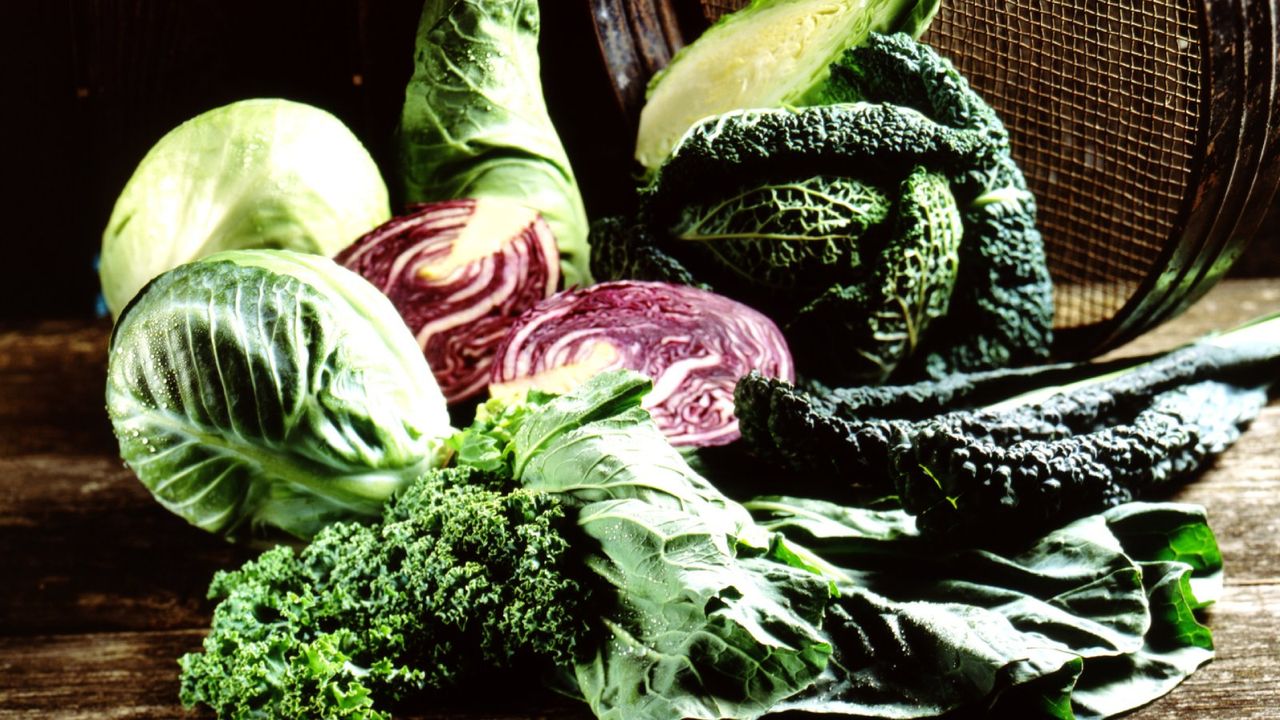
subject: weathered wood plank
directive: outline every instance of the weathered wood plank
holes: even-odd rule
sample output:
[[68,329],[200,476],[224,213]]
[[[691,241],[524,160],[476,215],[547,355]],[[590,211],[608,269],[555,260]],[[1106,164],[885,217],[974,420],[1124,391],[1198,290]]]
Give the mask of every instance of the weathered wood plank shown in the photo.
[[0,598],[0,634],[8,635],[123,630],[148,630],[206,626],[211,609],[204,598],[213,571],[239,564],[251,553],[196,529],[162,508],[118,459],[104,455],[84,456],[33,455],[0,459],[0,559],[0,577],[5,578]]
[[69,720],[108,718],[176,718],[184,715],[177,699],[177,658],[182,654],[199,648],[202,633],[198,631],[92,634],[52,637],[0,638],[0,714],[0,718],[62,718]]
[[104,409],[104,393],[107,346],[110,330],[109,322],[46,321],[0,327],[0,458],[28,453],[87,453],[114,454],[116,447]]

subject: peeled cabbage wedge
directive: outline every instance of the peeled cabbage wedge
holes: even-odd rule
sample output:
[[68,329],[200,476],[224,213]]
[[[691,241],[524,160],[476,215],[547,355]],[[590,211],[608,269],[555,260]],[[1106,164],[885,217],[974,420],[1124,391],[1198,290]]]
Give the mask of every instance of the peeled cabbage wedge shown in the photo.
[[374,161],[361,143],[337,117],[316,107],[282,99],[249,99],[216,108],[185,122],[162,137],[141,161],[117,201],[103,236],[99,271],[105,302],[114,318],[148,281],[167,270],[223,250],[266,248],[286,249],[331,256],[390,217],[387,188]]
[[808,95],[821,86],[828,74],[829,65],[847,48],[861,44],[870,33],[904,32],[918,38],[927,27],[939,7],[939,0],[756,0],[746,8],[723,17],[694,42],[677,53],[668,66],[653,78],[640,116],[635,158],[649,171],[658,168],[690,126],[707,117],[738,109],[808,104]]
[[444,399],[410,331],[387,298],[358,275],[319,255],[278,250],[246,250],[222,252],[164,273],[144,289],[118,319],[110,344],[105,403],[125,462],[162,505],[202,529],[235,540],[309,539],[324,526],[340,520],[378,519],[385,501],[427,470],[445,463],[444,439],[452,434]]

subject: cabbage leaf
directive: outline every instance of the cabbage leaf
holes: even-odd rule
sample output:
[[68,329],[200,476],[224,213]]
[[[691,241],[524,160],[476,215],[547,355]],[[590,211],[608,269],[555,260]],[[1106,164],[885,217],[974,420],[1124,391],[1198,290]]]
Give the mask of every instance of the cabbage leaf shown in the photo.
[[406,203],[429,202],[462,198],[499,198],[519,203],[538,211],[549,225],[556,240],[566,287],[589,284],[586,214],[570,162],[553,125],[542,94],[537,46],[541,22],[536,0],[426,0],[419,24],[413,74],[407,88],[399,128],[401,175]]
[[119,319],[111,341],[106,396],[108,410],[125,461],[164,506],[203,529],[235,539],[279,534],[306,539],[336,520],[379,517],[384,501],[426,469],[443,463],[443,440],[452,432],[442,396],[410,332],[385,297],[357,275],[320,256],[284,251],[257,250],[224,252],[170,271],[149,284]]

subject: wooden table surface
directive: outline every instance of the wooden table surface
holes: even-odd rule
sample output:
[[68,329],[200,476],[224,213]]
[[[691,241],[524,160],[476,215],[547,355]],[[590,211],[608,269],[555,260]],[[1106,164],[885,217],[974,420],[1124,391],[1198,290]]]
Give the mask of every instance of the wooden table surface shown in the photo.
[[[206,718],[208,713],[184,712],[177,702],[177,657],[198,648],[212,610],[203,595],[213,571],[240,563],[248,554],[193,528],[161,508],[119,461],[102,400],[109,326],[104,322],[47,321],[0,328],[0,718]],[[1168,695],[1131,716],[1139,720],[1218,718],[1280,718],[1280,403],[1272,403],[1240,441],[1198,481],[1182,490],[1175,499],[1206,505],[1226,562],[1226,593],[1208,616],[1218,646],[1218,658]],[[1164,349],[1212,329],[1280,308],[1280,279],[1225,282],[1183,316],[1122,350],[1126,353]],[[505,698],[488,707],[441,710],[431,719],[586,718],[582,709],[557,701]]]

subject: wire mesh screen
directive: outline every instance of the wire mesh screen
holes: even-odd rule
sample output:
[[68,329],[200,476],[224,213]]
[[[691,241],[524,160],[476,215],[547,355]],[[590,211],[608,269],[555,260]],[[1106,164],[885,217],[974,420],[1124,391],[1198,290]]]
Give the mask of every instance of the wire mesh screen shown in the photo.
[[[1200,8],[1189,0],[1018,0],[946,0],[924,39],[946,55],[1000,114],[1011,132],[1015,155],[1039,204],[1039,218],[1058,295],[1056,324],[1060,328],[1085,327],[1111,319],[1158,267],[1175,235],[1198,153],[1201,83]],[[748,4],[745,0],[701,0],[709,20]]]

